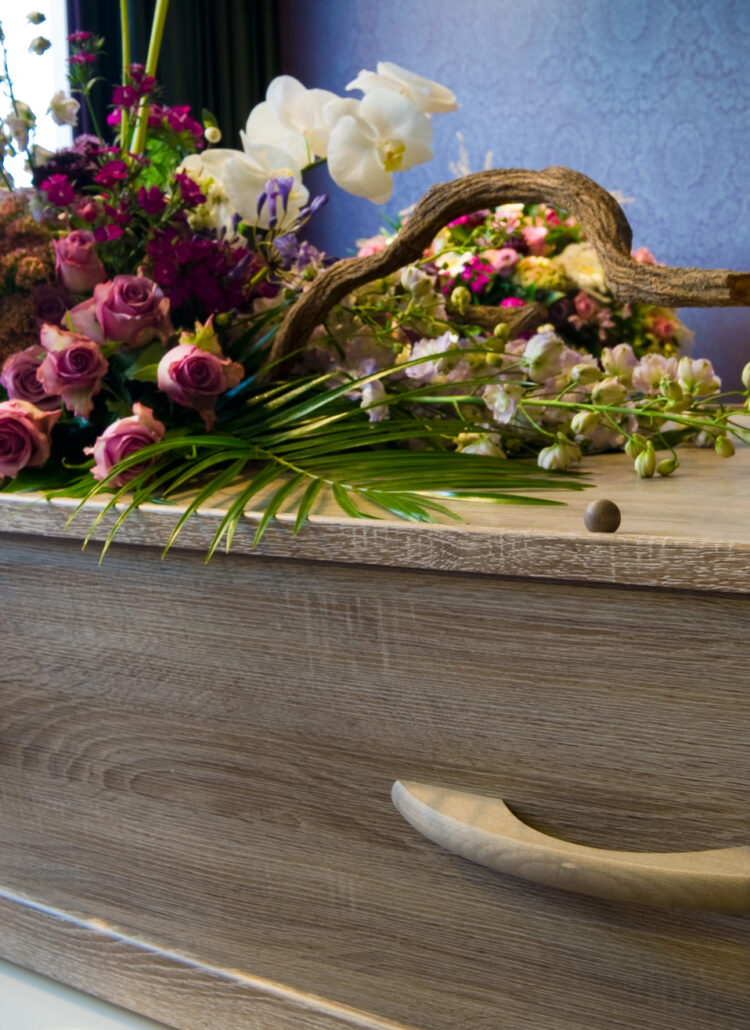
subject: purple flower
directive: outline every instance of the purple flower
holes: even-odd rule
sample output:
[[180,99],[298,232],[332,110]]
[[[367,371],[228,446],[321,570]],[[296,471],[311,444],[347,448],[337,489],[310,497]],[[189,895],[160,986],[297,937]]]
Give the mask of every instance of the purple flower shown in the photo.
[[205,203],[206,198],[195,181],[187,173],[175,173],[174,179],[180,190],[183,201],[188,208],[195,207]]
[[106,339],[122,343],[126,349],[136,349],[158,338],[164,344],[174,331],[169,316],[170,303],[156,283],[144,276],[118,275],[110,282],[99,284],[94,291],[95,312],[96,318]]
[[93,407],[93,397],[101,390],[101,381],[108,368],[108,364],[96,342],[78,334],[64,331],[54,326],[45,325],[40,332],[41,343],[47,353],[40,365],[37,374],[46,394],[50,396],[59,394],[67,408],[80,417],[88,418]]
[[56,263],[56,271],[62,284],[73,293],[87,292],[106,279],[106,270],[96,252],[94,234],[87,230],[75,230],[66,237],[53,241]]
[[68,299],[65,292],[51,285],[43,284],[35,287],[32,292],[32,299],[34,306],[35,317],[39,325],[46,323],[61,326],[68,306]]
[[[153,410],[136,402],[133,406],[133,416],[120,419],[113,423],[98,437],[93,446],[85,448],[85,453],[94,455],[95,463],[91,471],[94,478],[101,481],[108,475],[112,467],[130,455],[162,439],[166,430],[164,424],[153,417]],[[123,486],[147,466],[147,461],[132,466],[111,480],[109,485],[116,487]]]
[[244,376],[243,366],[208,350],[202,349],[195,344],[183,343],[174,347],[164,355],[158,365],[157,376],[158,387],[177,403],[197,410],[203,419],[207,429],[211,429],[216,419],[215,406],[218,396],[239,384]]
[[3,364],[0,374],[0,381],[11,399],[21,400],[31,403],[41,410],[52,410],[60,407],[61,400],[60,396],[47,394],[36,373],[47,352],[39,345],[35,344],[20,351],[10,355]]
[[44,465],[49,456],[51,447],[49,435],[53,426],[61,414],[60,410],[45,413],[32,404],[23,400],[11,399],[0,404],[0,476],[15,477],[22,468]]
[[106,188],[113,186],[119,181],[127,180],[128,176],[128,167],[123,161],[112,160],[101,167],[94,177],[95,181]]

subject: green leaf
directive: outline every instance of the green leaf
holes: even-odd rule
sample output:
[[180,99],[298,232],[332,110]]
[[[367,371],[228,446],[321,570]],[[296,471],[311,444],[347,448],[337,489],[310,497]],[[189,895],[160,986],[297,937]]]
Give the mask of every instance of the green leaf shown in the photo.
[[275,517],[281,506],[286,499],[301,482],[303,478],[302,473],[292,477],[277,490],[267,503],[265,510],[258,525],[254,540],[254,547],[258,544],[271,520]]
[[308,518],[314,504],[324,484],[323,480],[317,479],[311,482],[307,488],[300,502],[293,531],[293,536],[297,536]]

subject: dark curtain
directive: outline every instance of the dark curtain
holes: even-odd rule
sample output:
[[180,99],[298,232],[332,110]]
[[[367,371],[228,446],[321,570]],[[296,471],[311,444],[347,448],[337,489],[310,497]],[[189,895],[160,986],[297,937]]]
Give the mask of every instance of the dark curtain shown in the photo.
[[[243,128],[250,109],[263,98],[268,81],[280,72],[280,60],[276,0],[171,0],[157,74],[163,93],[164,104],[189,104],[194,117],[201,121],[201,111],[205,107],[215,115],[222,134],[222,146],[239,147],[239,130]],[[109,85],[120,82],[121,64],[119,0],[68,0],[69,31],[88,30],[106,38],[106,51],[99,70],[106,82],[96,87],[94,100],[100,125],[104,126],[110,100]],[[130,0],[131,61],[145,63],[155,0]],[[83,109],[78,132],[92,132],[88,114]]]

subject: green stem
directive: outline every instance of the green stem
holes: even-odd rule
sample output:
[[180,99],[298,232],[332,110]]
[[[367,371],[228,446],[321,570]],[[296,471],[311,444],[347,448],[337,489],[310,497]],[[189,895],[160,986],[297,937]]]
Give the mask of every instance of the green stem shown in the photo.
[[[122,85],[126,86],[129,80],[129,70],[131,61],[130,54],[130,32],[129,21],[128,0],[120,0],[120,14],[122,49]],[[129,120],[127,111],[123,108],[120,130],[121,151],[126,151],[129,135]]]
[[[162,42],[166,17],[169,5],[169,0],[157,0],[152,27],[148,53],[145,68],[145,76],[155,76]],[[148,115],[149,105],[144,102],[139,109],[132,151],[135,155],[142,154],[145,145],[148,122]]]

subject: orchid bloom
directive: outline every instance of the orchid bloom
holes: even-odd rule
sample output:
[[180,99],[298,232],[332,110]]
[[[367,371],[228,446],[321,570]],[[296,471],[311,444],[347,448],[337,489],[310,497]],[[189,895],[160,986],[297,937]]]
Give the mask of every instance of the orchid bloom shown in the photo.
[[272,80],[268,87],[265,100],[251,110],[244,132],[240,133],[244,149],[259,143],[271,145],[280,148],[292,156],[299,167],[303,168],[313,162],[316,157],[325,157],[327,153],[330,126],[324,117],[324,109],[329,102],[340,99],[333,93],[322,89],[308,89],[293,76],[283,75]]
[[357,196],[365,197],[376,203],[384,203],[390,198],[393,186],[392,173],[410,168],[431,159],[432,125],[428,117],[410,100],[388,89],[377,89],[367,93],[354,113],[344,114],[337,122],[331,132],[328,147],[328,168],[333,179],[340,187]]
[[284,210],[275,227],[282,230],[294,223],[309,197],[308,191],[301,183],[301,171],[299,165],[287,152],[268,144],[253,144],[246,141],[244,151],[216,148],[185,157],[180,169],[187,172],[199,182],[205,179],[214,179],[221,187],[223,200],[215,213],[218,223],[229,228],[236,213],[247,223],[267,230],[276,211],[268,204],[258,206],[269,179],[291,183],[286,194]]
[[375,90],[385,89],[401,94],[411,101],[425,113],[440,113],[455,110],[458,106],[455,95],[447,88],[431,80],[422,77],[391,62],[377,62],[377,72],[362,70],[356,78],[346,86],[347,90],[359,89],[366,95]]

